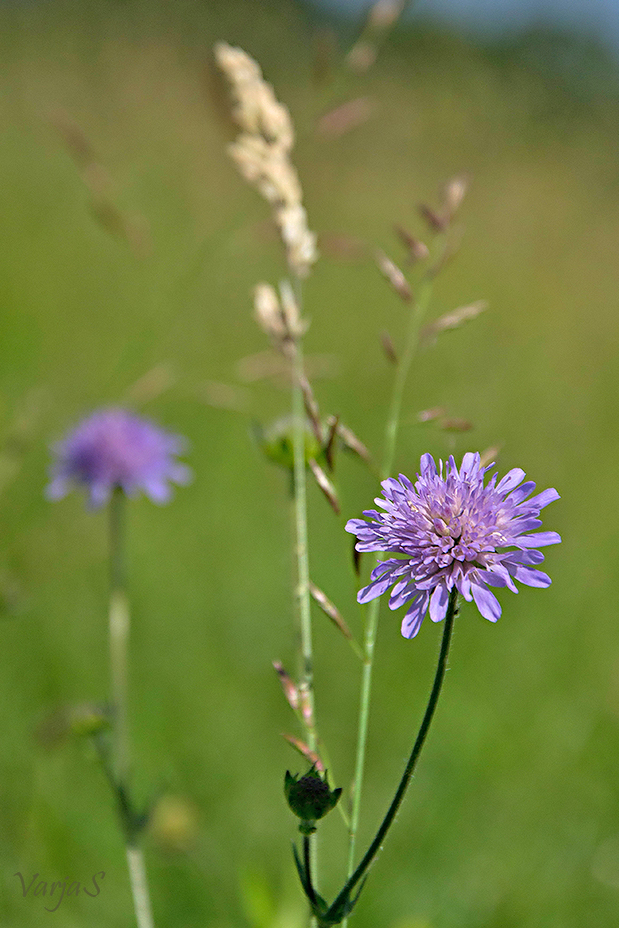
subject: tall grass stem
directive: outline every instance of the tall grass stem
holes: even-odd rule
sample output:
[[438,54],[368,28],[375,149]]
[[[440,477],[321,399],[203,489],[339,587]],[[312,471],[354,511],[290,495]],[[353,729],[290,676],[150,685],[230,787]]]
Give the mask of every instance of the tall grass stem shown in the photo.
[[[378,628],[380,599],[375,599],[369,604],[366,614],[364,645],[364,662],[361,684],[357,744],[349,831],[348,878],[353,874],[356,842],[358,832],[367,741],[374,654]],[[419,340],[419,332],[431,298],[433,277],[427,276],[421,281],[417,297],[411,308],[404,350],[398,362],[388,417],[385,430],[385,440],[381,479],[386,479],[390,474],[393,466],[405,387]]]
[[[295,542],[297,565],[297,586],[296,591],[298,603],[300,636],[300,687],[302,695],[302,715],[308,748],[315,753],[318,742],[315,722],[313,654],[307,518],[306,415],[302,384],[304,377],[304,364],[301,338],[297,337],[293,346],[292,365],[293,461],[293,482],[295,529]],[[309,839],[308,853],[313,872],[317,875],[317,856],[316,837]],[[302,310],[301,280],[293,275],[293,284],[299,315]],[[310,924],[315,926],[315,919],[311,918]]]

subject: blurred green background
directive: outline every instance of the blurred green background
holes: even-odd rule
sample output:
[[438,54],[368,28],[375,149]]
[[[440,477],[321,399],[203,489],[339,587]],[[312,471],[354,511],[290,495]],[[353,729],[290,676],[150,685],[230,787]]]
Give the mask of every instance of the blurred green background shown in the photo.
[[[47,751],[34,734],[58,707],[107,697],[106,515],[87,513],[80,493],[52,506],[43,499],[50,444],[94,407],[127,402],[190,439],[195,481],[162,510],[142,498],[130,504],[130,584],[133,609],[131,718],[137,794],[180,796],[196,829],[180,850],[159,831],[145,843],[157,926],[296,928],[307,920],[289,849],[296,827],[283,801],[283,771],[305,769],[279,733],[297,731],[270,662],[295,667],[289,504],[286,476],[262,458],[251,437],[251,421],[267,422],[288,410],[288,392],[270,380],[253,381],[240,361],[268,347],[252,318],[250,292],[257,280],[277,281],[285,269],[266,205],[239,179],[224,150],[233,133],[225,87],[213,70],[211,45],[222,38],[254,54],[292,114],[299,134],[295,154],[312,228],[323,238],[323,255],[304,289],[311,322],[306,345],[322,410],[340,414],[378,458],[393,373],[380,348],[381,330],[401,345],[407,311],[370,260],[344,260],[333,244],[350,235],[405,261],[393,224],[424,234],[417,203],[436,203],[441,184],[464,170],[473,181],[458,220],[465,228],[461,250],[437,281],[433,314],[485,297],[490,311],[419,355],[408,386],[397,466],[412,476],[424,450],[440,456],[499,444],[499,470],[521,465],[542,488],[555,485],[563,499],[546,511],[545,527],[562,532],[564,543],[546,553],[552,588],[501,594],[503,618],[493,627],[466,605],[458,624],[442,703],[414,784],[353,917],[358,928],[577,928],[616,925],[619,897],[619,628],[617,624],[618,386],[619,100],[616,73],[601,49],[544,33],[485,49],[441,28],[396,29],[366,73],[347,71],[341,57],[354,38],[351,25],[335,31],[291,2],[57,2],[0,8],[2,79],[0,90],[0,421],[2,440],[0,514],[0,715],[2,786],[0,805],[0,920],[5,926],[125,926],[133,923],[123,848],[103,774],[82,742]],[[400,638],[400,617],[384,611],[379,634],[361,842],[369,841],[401,773],[432,676],[440,630],[427,622],[415,642]],[[311,574],[361,635],[345,520],[371,504],[376,482],[360,463],[343,455],[336,475],[344,509],[338,521],[315,487],[310,492]],[[315,613],[317,718],[332,757],[334,782],[347,788],[352,772],[360,668],[354,655],[324,616]],[[38,898],[23,898],[16,874],[83,881],[105,870],[100,896],[67,898],[53,915]],[[336,813],[324,825],[322,890],[331,897],[345,868],[345,834]],[[368,97],[369,119],[340,136],[318,131],[320,116],[338,103]],[[417,423],[417,411],[439,405],[475,426],[464,434]],[[335,37],[341,45],[330,81],[315,75]]]

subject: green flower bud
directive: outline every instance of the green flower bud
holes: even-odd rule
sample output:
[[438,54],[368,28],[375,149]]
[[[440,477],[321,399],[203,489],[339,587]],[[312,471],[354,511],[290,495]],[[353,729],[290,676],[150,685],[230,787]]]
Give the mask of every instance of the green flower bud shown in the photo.
[[331,791],[325,774],[323,778],[314,765],[304,776],[299,779],[298,775],[292,775],[286,770],[284,789],[287,801],[292,811],[302,820],[299,826],[300,833],[307,835],[312,834],[315,830],[315,821],[321,818],[334,808],[338,801],[342,792],[341,787]]
[[[264,429],[258,424],[254,424],[254,437],[265,456],[274,463],[292,472],[294,468],[293,441],[293,421],[291,417],[283,417],[272,423],[268,428]],[[321,457],[322,450],[308,422],[305,422],[305,458],[306,464]]]

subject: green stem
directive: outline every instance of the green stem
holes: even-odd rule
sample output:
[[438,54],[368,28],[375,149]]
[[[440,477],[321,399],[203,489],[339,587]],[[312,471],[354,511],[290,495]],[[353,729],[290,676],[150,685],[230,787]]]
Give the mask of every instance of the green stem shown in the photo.
[[458,591],[455,586],[450,594],[439,656],[432,689],[422,722],[401,780],[391,804],[369,848],[354,872],[348,879],[342,890],[330,908],[334,910],[348,897],[355,886],[363,876],[379,850],[402,802],[428,733],[440,694],[446,668],[454,621],[457,610]]
[[[297,338],[292,347],[292,402],[293,424],[293,478],[297,571],[297,595],[299,612],[301,665],[300,674],[301,709],[308,747],[311,751],[316,752],[318,741],[315,722],[313,659],[307,517],[306,451],[306,417],[302,383],[304,375],[303,353],[301,339]],[[317,870],[317,851],[315,837],[308,842],[307,852],[315,874]],[[301,281],[293,276],[299,315],[302,309]]]
[[308,746],[313,752],[316,748],[317,739],[314,721],[313,660],[308,549],[306,485],[306,442],[305,413],[303,395],[300,385],[300,378],[303,372],[303,360],[301,344],[297,343],[294,353],[292,398],[293,420],[294,494],[294,510],[296,539],[297,579],[297,593],[300,628],[301,663],[300,683],[303,697],[303,716]]
[[411,363],[418,345],[419,335],[419,328],[427,310],[432,291],[433,280],[431,276],[427,276],[420,282],[418,295],[412,307],[404,350],[397,367],[390,410],[386,426],[384,458],[381,479],[389,477],[393,465],[405,385],[410,371]]
[[[349,836],[348,877],[353,873],[356,840],[358,831],[367,739],[374,653],[378,627],[380,600],[376,598],[368,605],[364,643],[364,663],[361,686],[357,745]],[[418,343],[419,329],[428,307],[432,290],[432,276],[427,276],[421,281],[417,299],[411,309],[404,351],[398,363],[389,414],[386,425],[384,458],[381,470],[381,480],[389,476],[393,465],[404,391],[411,365]]]
[[[117,795],[127,795],[130,766],[128,723],[128,657],[130,622],[130,614],[126,589],[125,512],[126,499],[121,489],[116,487],[111,498],[109,513],[110,541],[110,605],[109,616],[111,695],[114,715],[113,738],[113,771],[108,773]],[[126,839],[126,854],[136,921],[138,928],[154,928],[147,878],[142,850],[135,842]],[[126,835],[126,821],[122,823]]]
[[143,853],[140,847],[130,844],[126,844],[126,853],[136,920],[138,928],[154,928],[154,924],[151,905],[146,871],[144,861]]
[[316,898],[312,880],[311,862],[310,841],[309,836],[304,835],[303,839],[304,861],[305,871],[308,889],[310,894],[308,898],[313,905],[316,901]]
[[127,715],[128,689],[128,652],[130,617],[126,588],[125,523],[125,498],[121,488],[115,488],[110,502],[109,517],[110,539],[110,597],[109,620],[111,687],[111,696],[114,715],[113,738],[114,775],[117,782],[125,784],[129,773],[129,745]]

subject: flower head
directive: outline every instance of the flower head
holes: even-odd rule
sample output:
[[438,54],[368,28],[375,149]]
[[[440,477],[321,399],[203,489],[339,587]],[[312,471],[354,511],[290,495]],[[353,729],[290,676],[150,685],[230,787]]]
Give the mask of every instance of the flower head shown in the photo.
[[379,562],[372,572],[370,584],[358,592],[358,602],[364,603],[381,595],[392,586],[389,605],[392,610],[408,604],[402,624],[402,634],[409,639],[416,635],[429,608],[430,618],[437,623],[445,617],[450,593],[454,586],[468,602],[473,600],[483,617],[494,622],[501,616],[501,606],[489,587],[506,587],[518,593],[514,580],[536,587],[546,587],[552,582],[546,574],[536,568],[545,558],[536,548],[562,541],[556,532],[531,532],[540,526],[539,511],[559,496],[555,489],[548,489],[527,500],[536,485],[530,481],[522,483],[526,473],[518,468],[512,469],[499,483],[495,474],[484,486],[484,475],[494,466],[482,467],[479,454],[466,453],[459,471],[452,456],[444,468],[441,460],[438,469],[430,454],[421,457],[421,472],[414,485],[403,475],[382,481],[385,498],[375,501],[386,512],[364,511],[369,520],[353,519],[347,523],[346,530],[357,536],[356,550],[385,552],[396,556]]
[[91,507],[98,508],[107,502],[115,488],[119,488],[130,497],[141,490],[155,503],[166,503],[171,495],[169,480],[182,485],[189,481],[191,473],[187,467],[174,458],[184,450],[186,443],[182,437],[171,434],[145,419],[119,408],[110,408],[97,411],[83,421],[61,441],[54,446],[55,461],[51,468],[51,481],[46,490],[49,499],[56,500],[64,497],[75,483],[86,486]]

